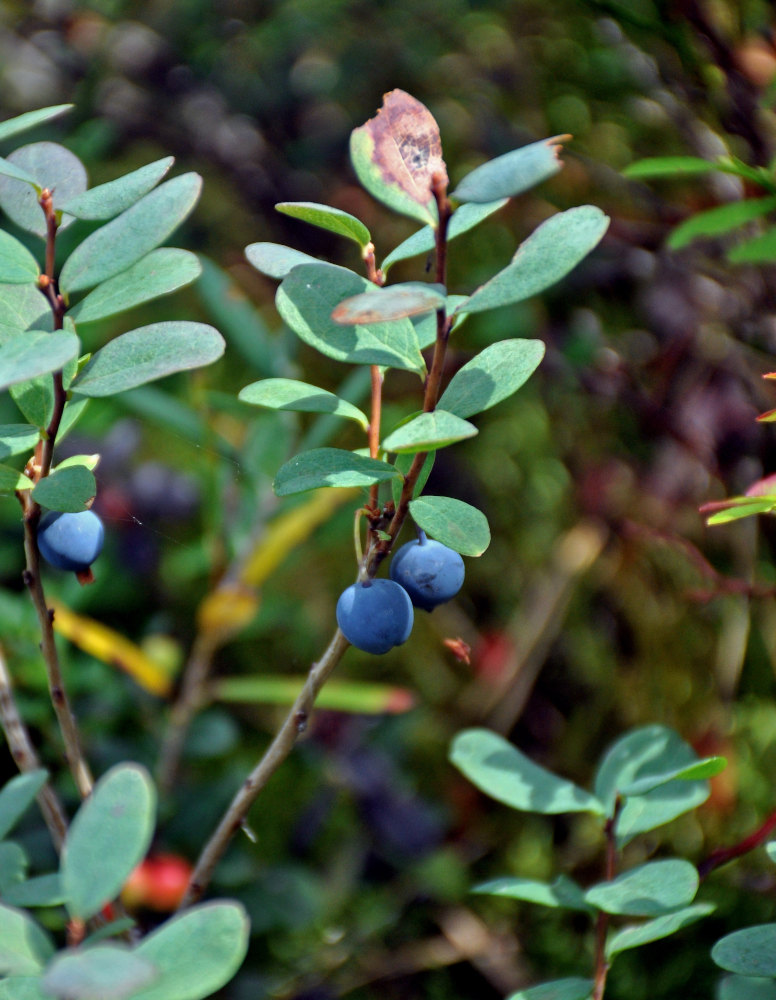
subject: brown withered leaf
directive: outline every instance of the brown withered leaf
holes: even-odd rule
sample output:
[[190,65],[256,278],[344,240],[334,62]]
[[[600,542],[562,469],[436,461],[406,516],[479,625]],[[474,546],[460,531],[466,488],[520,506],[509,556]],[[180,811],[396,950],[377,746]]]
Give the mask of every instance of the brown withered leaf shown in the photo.
[[378,168],[385,183],[398,185],[405,194],[425,207],[433,196],[432,181],[436,174],[447,184],[447,171],[442,155],[441,139],[438,125],[429,110],[419,101],[403,90],[395,89],[385,95],[382,106],[375,117],[366,122],[361,128],[369,133],[373,142],[372,161]]

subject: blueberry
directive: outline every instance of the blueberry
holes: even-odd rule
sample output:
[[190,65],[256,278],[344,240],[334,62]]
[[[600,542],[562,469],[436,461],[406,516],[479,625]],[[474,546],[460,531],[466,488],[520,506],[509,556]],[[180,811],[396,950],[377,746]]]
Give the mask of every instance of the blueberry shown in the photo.
[[375,654],[382,654],[408,640],[413,624],[413,608],[407,593],[401,586],[387,579],[376,579],[351,585],[341,595],[337,603],[336,614],[338,625],[349,642],[358,649]]
[[422,532],[420,539],[403,545],[392,558],[390,569],[390,577],[407,591],[414,606],[430,612],[437,605],[447,601],[457,594],[463,584],[465,572],[463,560],[459,553],[437,541],[428,540]]
[[49,512],[41,519],[38,530],[38,546],[40,553],[49,564],[57,568],[78,573],[87,571],[92,563],[99,555],[102,549],[104,540],[104,527],[99,517],[90,510],[74,513]]

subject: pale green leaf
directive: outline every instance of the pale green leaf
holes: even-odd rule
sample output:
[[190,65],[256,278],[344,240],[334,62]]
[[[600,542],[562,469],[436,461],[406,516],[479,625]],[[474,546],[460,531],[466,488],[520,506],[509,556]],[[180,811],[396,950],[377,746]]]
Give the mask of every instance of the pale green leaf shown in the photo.
[[739,976],[732,974],[723,978],[719,984],[715,1000],[776,1000],[776,980],[769,978]]
[[83,220],[108,220],[123,212],[152,190],[166,174],[174,162],[174,157],[168,156],[129,173],[117,179],[90,189],[63,204],[61,209],[68,214]]
[[0,389],[29,380],[43,374],[54,372],[62,368],[66,362],[78,355],[81,346],[76,335],[63,332],[47,333],[39,331],[29,331],[15,337],[0,346]]
[[220,358],[225,348],[224,340],[212,326],[189,321],[167,321],[139,328],[119,336],[97,351],[72,383],[72,391],[85,396],[98,397],[113,395],[180,371],[201,367],[212,363]]
[[245,249],[245,255],[250,264],[261,273],[278,280],[284,279],[291,271],[295,267],[301,264],[324,264],[316,258],[308,254],[280,244],[260,242],[249,245]]
[[8,898],[7,891],[15,885],[21,884],[27,871],[28,861],[25,852],[20,845],[12,841],[0,841],[0,895],[5,903],[13,905],[13,901]]
[[658,916],[689,905],[695,897],[699,883],[698,873],[693,865],[683,859],[668,859],[650,862],[629,870],[612,879],[590,887],[584,895],[587,902],[608,913],[633,916]]
[[[34,379],[10,386],[10,395],[28,422],[41,430],[45,429],[49,424],[53,414],[54,398],[53,381],[49,373]],[[67,412],[69,405],[64,409]]]
[[587,812],[602,816],[604,806],[597,798],[572,783],[556,775],[532,761],[497,733],[484,729],[470,729],[459,733],[453,741],[450,760],[468,779],[487,795],[517,810],[546,814]]
[[86,238],[70,255],[63,266],[60,278],[60,288],[68,294],[94,286],[125,271],[165,240],[187,218],[198,200],[202,184],[201,178],[196,173],[189,173],[169,180],[150,192],[121,214]]
[[75,106],[72,104],[62,104],[29,111],[15,117],[0,122],[0,142],[4,141],[47,122],[71,110]]
[[153,963],[127,947],[119,944],[106,943],[87,948],[67,949],[59,953],[48,967],[42,979],[43,990],[60,1000],[122,1000],[157,980],[157,970]]
[[482,164],[465,176],[452,193],[451,197],[463,202],[487,203],[504,198],[514,197],[533,187],[557,173],[563,165],[559,157],[562,142],[568,140],[571,136],[558,136],[530,144],[502,155]]
[[472,437],[478,433],[477,428],[469,422],[441,409],[432,412],[424,413],[401,425],[391,432],[381,444],[381,449],[386,452],[399,453],[416,453],[439,449],[458,441]]
[[391,479],[397,475],[396,469],[387,463],[348,451],[332,448],[317,448],[296,456],[284,464],[277,473],[273,486],[276,496],[286,496],[322,487],[364,487]]
[[54,511],[77,513],[88,508],[96,495],[97,489],[93,473],[83,465],[72,465],[56,469],[37,483],[32,492],[33,499],[42,506]]
[[[51,314],[50,307],[37,286],[32,284],[17,285],[11,284],[0,284],[0,325],[23,331],[34,325],[40,329],[44,329],[51,324]],[[9,338],[0,336],[0,343]],[[48,318],[48,323],[44,322],[44,317]]]
[[624,927],[609,936],[606,947],[606,957],[610,959],[621,952],[665,938],[694,923],[713,912],[715,908],[714,904],[697,903],[673,913],[661,916],[644,923]]
[[[493,202],[482,204],[472,203],[462,205],[454,211],[448,223],[447,238],[448,243],[452,240],[473,228],[504,206],[509,199],[503,198]],[[411,258],[434,250],[436,237],[435,230],[430,226],[426,226],[406,239],[387,255],[380,268],[386,274],[391,266],[399,261]]]
[[620,793],[626,796],[643,795],[662,785],[674,780],[699,780],[711,778],[725,769],[727,762],[725,758],[717,756],[700,759],[694,763],[672,769],[661,774],[651,774],[636,780],[622,789]]
[[54,948],[47,934],[23,911],[0,903],[0,976],[29,976],[40,972],[54,952]]
[[356,421],[365,431],[368,426],[368,419],[364,413],[352,404],[319,387],[296,380],[278,378],[258,381],[243,388],[237,397],[244,402],[271,409],[307,412],[329,413]]
[[153,250],[125,271],[99,284],[80,302],[71,309],[68,315],[78,323],[91,322],[121,313],[138,305],[177,290],[190,284],[198,278],[202,270],[196,255],[185,250],[165,247]]
[[37,261],[25,246],[9,234],[0,229],[0,282],[11,284],[22,284],[36,282],[40,272]]
[[19,976],[13,975],[0,980],[0,1000],[51,1000],[50,995],[44,992],[41,985],[40,976]]
[[[87,178],[85,167],[76,155],[61,145],[50,142],[37,142],[19,148],[9,155],[5,163],[20,168],[27,177],[34,180],[37,190],[26,180],[5,175],[0,177],[0,205],[10,219],[22,229],[45,239],[48,233],[44,213],[38,201],[38,190],[45,188],[51,190],[54,210],[59,211],[65,202],[86,190]],[[71,216],[63,216],[59,226],[60,231],[73,221]]]
[[3,894],[4,901],[10,905],[28,908],[33,907],[48,907],[61,905],[65,902],[59,874],[54,873],[34,877],[10,887],[7,887]]
[[542,882],[533,879],[513,877],[502,877],[474,886],[472,892],[486,895],[527,901],[548,907],[570,909],[591,913],[592,908],[585,898],[583,890],[571,879],[561,875],[551,883]]
[[9,780],[0,791],[0,840],[6,837],[25,813],[47,780],[47,772],[41,768],[26,773],[18,775]]
[[545,983],[519,991],[510,995],[506,1000],[590,1000],[594,984],[592,980],[573,977]]
[[40,437],[38,427],[27,424],[0,425],[0,460],[18,454],[22,454],[32,451]]
[[466,556],[479,556],[487,549],[491,538],[489,526],[485,515],[472,506],[462,501],[450,497],[422,495],[410,502],[409,509],[415,523],[432,538]]
[[371,242],[371,236],[366,226],[358,219],[349,213],[329,206],[310,202],[283,202],[275,205],[275,209],[282,213],[301,220],[352,240],[363,249]]
[[716,964],[728,971],[747,976],[776,978],[776,922],[747,927],[729,934],[717,941],[712,950],[711,957]]
[[498,342],[487,347],[456,372],[438,402],[439,407],[464,418],[486,410],[511,395],[524,384],[538,366],[544,355],[545,347],[541,341],[515,339]]

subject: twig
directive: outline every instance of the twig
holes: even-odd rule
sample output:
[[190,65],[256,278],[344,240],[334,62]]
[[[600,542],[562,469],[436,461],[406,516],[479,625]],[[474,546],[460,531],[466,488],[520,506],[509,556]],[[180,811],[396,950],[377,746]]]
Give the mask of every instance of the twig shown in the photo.
[[[3,652],[0,648],[0,722],[13,759],[22,774],[41,769],[41,764],[26,727],[21,717],[14,697],[11,679]],[[66,815],[57,795],[48,781],[38,794],[37,799],[46,824],[58,853],[60,853],[64,843],[68,825]]]
[[[594,981],[592,1000],[602,1000],[604,993],[609,967],[609,962],[606,956],[606,941],[609,923],[609,914],[602,910],[598,914],[596,925],[596,939]],[[612,815],[607,821],[605,826],[606,846],[605,873],[604,877],[606,881],[611,881],[616,876],[617,860],[616,828],[623,803],[622,797],[617,796]]]
[[769,836],[776,828],[776,812],[773,812],[760,827],[736,844],[727,848],[719,848],[711,852],[711,854],[698,865],[698,871],[701,879],[705,878],[711,871],[755,849],[765,842]]
[[305,731],[318,693],[350,644],[338,628],[321,659],[312,665],[302,690],[266,752],[234,797],[217,828],[201,852],[180,907],[184,908],[194,903],[201,897],[210,881],[214,870],[234,834],[244,824],[248,811],[260,792],[291,751],[300,735]]

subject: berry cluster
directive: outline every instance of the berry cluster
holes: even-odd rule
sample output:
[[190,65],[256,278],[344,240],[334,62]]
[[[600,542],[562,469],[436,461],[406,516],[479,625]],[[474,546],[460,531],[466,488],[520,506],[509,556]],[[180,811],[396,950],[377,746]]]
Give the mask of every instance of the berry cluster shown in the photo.
[[413,606],[428,611],[452,598],[461,588],[464,578],[464,564],[460,554],[439,542],[427,539],[421,531],[419,539],[402,546],[393,557],[390,568],[390,579],[367,580],[353,584],[342,593],[337,604],[336,615],[339,628],[352,645],[366,652],[381,654],[408,640],[413,624]]

